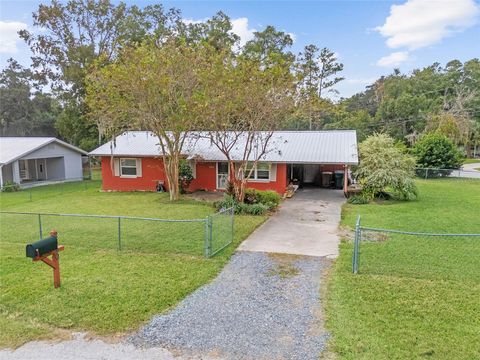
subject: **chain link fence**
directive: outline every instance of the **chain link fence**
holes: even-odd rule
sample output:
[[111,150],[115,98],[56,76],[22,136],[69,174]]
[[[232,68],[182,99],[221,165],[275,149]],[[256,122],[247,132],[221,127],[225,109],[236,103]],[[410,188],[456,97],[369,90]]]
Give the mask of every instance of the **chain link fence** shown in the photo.
[[458,234],[414,232],[366,227],[361,225],[359,216],[356,223],[353,254],[352,259],[352,272],[356,274],[360,273],[364,274],[402,276],[416,278],[443,279],[458,279],[471,278],[480,276],[478,268],[479,254],[476,250],[480,250],[480,234]]
[[417,177],[425,179],[480,179],[480,171],[471,170],[453,169],[446,169],[424,168],[417,168],[416,173]]
[[84,247],[90,249],[115,249],[119,251],[128,251],[159,254],[186,254],[196,256],[212,257],[218,253],[233,242],[234,228],[234,212],[232,207],[202,219],[189,219],[183,220],[120,216],[96,215],[12,212],[4,211],[0,212],[1,238],[9,242],[26,244],[46,237],[52,229],[57,230],[61,244],[68,246]]
[[63,195],[73,193],[92,191],[96,192],[101,189],[101,181],[95,180],[86,180],[82,181],[62,182],[49,183],[47,182],[38,186],[22,187],[17,184],[4,185],[1,189],[2,201],[10,202],[15,204],[35,201]]

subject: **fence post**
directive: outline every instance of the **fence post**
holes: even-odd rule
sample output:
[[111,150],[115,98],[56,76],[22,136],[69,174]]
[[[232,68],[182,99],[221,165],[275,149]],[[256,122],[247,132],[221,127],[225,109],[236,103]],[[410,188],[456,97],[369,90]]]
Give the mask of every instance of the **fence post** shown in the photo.
[[353,274],[357,274],[358,272],[359,256],[359,246],[361,233],[360,224],[360,215],[358,215],[355,227],[355,233],[354,246],[353,253],[352,270]]
[[118,217],[118,250],[120,251],[122,250],[121,237],[121,217]]
[[425,179],[428,179],[428,167],[425,172]]
[[204,255],[207,259],[208,258],[210,257],[211,249],[211,220],[212,222],[211,216],[207,216],[205,220],[205,236],[204,251]]
[[43,239],[43,235],[42,226],[41,214],[39,213],[38,215],[39,229],[40,240]]

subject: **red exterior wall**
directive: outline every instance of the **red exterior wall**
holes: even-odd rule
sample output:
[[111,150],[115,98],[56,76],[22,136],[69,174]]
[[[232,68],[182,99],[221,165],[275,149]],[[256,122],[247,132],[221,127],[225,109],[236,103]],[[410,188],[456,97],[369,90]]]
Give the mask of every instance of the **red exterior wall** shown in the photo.
[[[162,159],[149,157],[142,158],[142,176],[135,178],[126,178],[114,176],[110,162],[110,157],[102,157],[102,189],[106,191],[155,191],[157,182],[163,180],[166,188],[167,183]],[[212,191],[216,190],[216,162],[197,162],[196,167],[196,178],[192,180],[189,189],[191,191],[201,190]],[[286,172],[287,166],[283,163],[278,163],[277,168],[276,181],[264,182],[247,182],[247,187],[262,190],[274,190],[281,194],[285,192],[287,185],[287,176]]]
[[155,191],[158,180],[162,180],[166,183],[166,179],[162,159],[147,157],[142,158],[142,176],[137,178],[123,178],[118,176],[114,176],[113,171],[113,167],[110,165],[111,161],[110,157],[102,157],[102,189],[107,191],[111,190],[116,191]]
[[287,185],[287,167],[285,163],[277,163],[277,168],[276,181],[264,182],[255,182],[247,181],[247,188],[253,188],[259,190],[273,190],[277,192],[282,195],[285,193]]
[[196,178],[192,180],[192,181],[189,187],[189,191],[203,190],[208,191],[212,191],[216,190],[216,162],[196,162]]

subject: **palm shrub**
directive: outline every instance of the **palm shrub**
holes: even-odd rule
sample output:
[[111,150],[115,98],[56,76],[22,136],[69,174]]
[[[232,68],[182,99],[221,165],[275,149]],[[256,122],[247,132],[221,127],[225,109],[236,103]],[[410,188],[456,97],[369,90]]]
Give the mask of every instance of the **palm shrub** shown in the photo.
[[417,197],[417,189],[414,181],[415,171],[415,159],[401,150],[395,143],[393,138],[385,134],[375,134],[370,136],[359,145],[360,157],[360,163],[355,171],[355,175],[359,181],[363,188],[362,196],[366,199],[370,200],[379,195],[388,191],[392,191],[396,198],[404,200],[411,200]]

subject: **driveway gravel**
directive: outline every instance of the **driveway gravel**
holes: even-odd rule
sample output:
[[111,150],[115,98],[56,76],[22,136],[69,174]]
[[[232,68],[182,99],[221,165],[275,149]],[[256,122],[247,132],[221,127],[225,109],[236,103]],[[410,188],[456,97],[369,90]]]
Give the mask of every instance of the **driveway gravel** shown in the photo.
[[329,335],[323,329],[320,300],[320,287],[322,279],[322,271],[330,264],[328,259],[317,257],[303,257],[287,255],[270,255],[265,253],[247,252],[237,252],[215,281],[196,291],[181,302],[179,306],[164,315],[154,317],[149,324],[128,339],[136,346],[149,348],[157,346],[166,348],[180,355],[203,355],[214,358],[231,359],[317,359],[324,348]]

